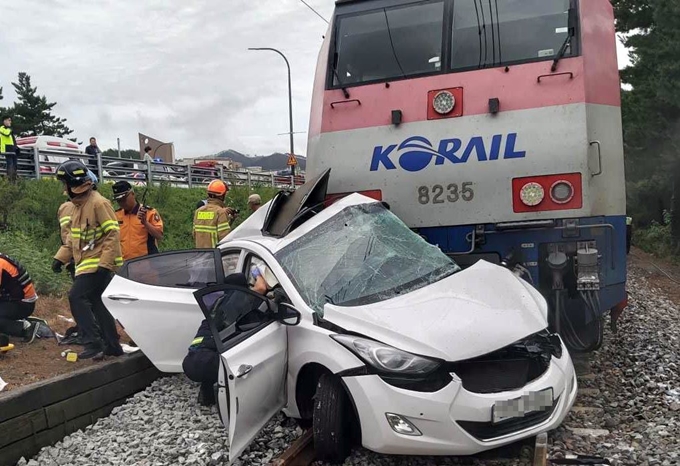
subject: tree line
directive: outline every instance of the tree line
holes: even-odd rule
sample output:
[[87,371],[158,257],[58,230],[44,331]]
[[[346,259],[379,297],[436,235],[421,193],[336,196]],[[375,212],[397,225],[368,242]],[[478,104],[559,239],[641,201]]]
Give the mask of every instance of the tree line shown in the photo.
[[631,64],[621,71],[622,91],[622,106],[628,203],[628,211],[638,226],[646,227],[664,225],[669,226],[672,246],[677,254],[680,249],[680,2],[676,0],[612,0],[616,13],[616,25],[624,44],[629,49]]
[[[18,72],[18,81],[11,83],[17,96],[16,100],[11,107],[0,107],[0,114],[11,116],[15,134],[19,136],[48,135],[48,136],[65,137],[73,132],[66,124],[66,119],[53,115],[53,110],[57,103],[51,102],[43,95],[38,95],[37,86],[32,85],[30,76],[24,72]],[[3,99],[3,88],[0,86],[0,103]]]

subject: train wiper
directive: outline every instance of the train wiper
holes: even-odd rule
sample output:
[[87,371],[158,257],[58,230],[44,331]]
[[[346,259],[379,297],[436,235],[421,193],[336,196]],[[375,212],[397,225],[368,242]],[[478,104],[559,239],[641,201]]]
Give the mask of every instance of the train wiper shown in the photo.
[[555,72],[557,69],[559,61],[565,56],[567,50],[570,46],[575,35],[576,11],[573,7],[568,10],[568,34],[565,40],[557,54],[556,54],[551,67],[551,72]]
[[559,61],[563,58],[566,53],[568,47],[570,46],[573,36],[570,32],[565,40],[563,44],[557,54],[556,54],[551,67],[551,72],[555,72],[557,69]]

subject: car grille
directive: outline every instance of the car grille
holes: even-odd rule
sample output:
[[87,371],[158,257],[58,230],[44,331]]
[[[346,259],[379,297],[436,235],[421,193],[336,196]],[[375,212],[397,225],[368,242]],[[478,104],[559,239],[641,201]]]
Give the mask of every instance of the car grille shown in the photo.
[[547,369],[549,365],[540,360],[524,358],[502,359],[489,358],[485,360],[474,360],[451,364],[450,368],[462,381],[463,387],[467,390],[474,393],[495,393],[518,389],[541,376]]
[[467,390],[474,393],[495,393],[518,389],[537,379],[548,370],[552,356],[561,357],[561,346],[557,348],[558,340],[554,340],[545,332],[539,332],[509,346],[479,357],[469,360],[447,363],[446,370],[457,375],[461,379],[463,387]]
[[533,427],[542,423],[550,418],[559,402],[559,398],[554,400],[553,406],[547,410],[528,414],[522,417],[506,420],[496,424],[489,422],[460,421],[456,423],[468,433],[479,440],[485,441],[511,434]]

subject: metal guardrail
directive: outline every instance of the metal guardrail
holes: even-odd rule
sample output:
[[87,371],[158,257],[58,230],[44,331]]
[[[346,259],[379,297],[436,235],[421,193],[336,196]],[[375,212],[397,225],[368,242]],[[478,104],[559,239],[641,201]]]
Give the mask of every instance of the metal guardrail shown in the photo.
[[[226,170],[223,166],[209,167],[161,163],[148,160],[122,159],[102,156],[92,157],[85,155],[69,154],[57,151],[49,151],[32,149],[22,149],[18,158],[18,176],[24,178],[40,179],[44,177],[53,177],[58,166],[69,159],[80,160],[96,174],[100,181],[109,181],[126,180],[134,184],[144,184],[149,180],[153,184],[168,183],[173,186],[188,188],[207,185],[213,179],[220,179],[228,183],[231,187],[244,186],[251,188],[257,186],[268,186],[278,188],[288,188],[302,185],[306,181],[304,176],[277,175],[230,170]],[[0,153],[0,175],[6,175],[6,158],[4,153]]]

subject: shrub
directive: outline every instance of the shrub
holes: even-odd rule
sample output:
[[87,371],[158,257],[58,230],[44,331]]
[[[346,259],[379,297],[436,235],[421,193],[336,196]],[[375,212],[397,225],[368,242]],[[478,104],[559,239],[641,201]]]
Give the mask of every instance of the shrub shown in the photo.
[[647,252],[655,255],[659,257],[673,257],[678,254],[678,250],[673,244],[671,234],[671,214],[667,211],[663,211],[663,222],[652,221],[648,227],[634,230],[633,239],[633,244]]

